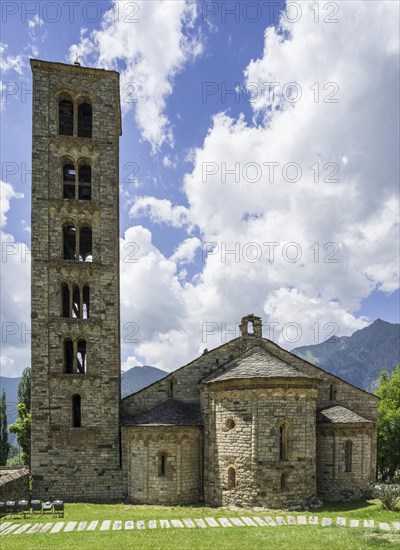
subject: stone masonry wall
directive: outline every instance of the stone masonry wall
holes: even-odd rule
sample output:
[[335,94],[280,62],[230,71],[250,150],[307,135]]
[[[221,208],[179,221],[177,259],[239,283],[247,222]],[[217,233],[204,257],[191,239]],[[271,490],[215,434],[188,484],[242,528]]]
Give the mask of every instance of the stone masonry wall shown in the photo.
[[6,467],[0,467],[0,501],[28,499],[30,494],[29,481],[29,470],[26,468],[15,468],[11,469]]
[[[152,426],[123,426],[122,431],[125,488],[123,493],[133,500],[142,503],[167,504],[176,504],[195,503],[199,501],[201,493],[201,449],[202,429],[198,427]],[[165,475],[159,475],[159,459],[160,453],[166,453],[166,470]]]

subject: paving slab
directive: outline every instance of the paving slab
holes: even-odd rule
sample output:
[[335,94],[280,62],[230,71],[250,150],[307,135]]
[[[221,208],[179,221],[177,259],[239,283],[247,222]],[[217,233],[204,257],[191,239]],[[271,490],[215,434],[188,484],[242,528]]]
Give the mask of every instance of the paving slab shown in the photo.
[[257,525],[251,518],[244,516],[241,517],[241,518],[244,523],[248,526],[257,526]]
[[137,529],[141,529],[139,530],[145,529],[145,522],[142,520],[138,521],[137,520],[136,525]]
[[[27,534],[31,534],[35,533],[39,531],[43,524],[39,523],[35,524],[27,531]],[[53,532],[53,530],[49,532]],[[64,522],[61,523],[64,524]],[[56,523],[55,525],[57,525]],[[53,528],[54,530],[54,527]]]
[[272,527],[277,526],[277,524],[271,517],[267,516],[265,516],[265,519],[267,523],[267,525]]
[[75,522],[68,522],[64,530],[64,532],[72,532],[77,524],[76,520]]
[[227,518],[218,518],[218,519],[220,523],[223,527],[232,527],[232,525]]
[[188,518],[184,518],[183,521],[186,526],[186,527],[191,528],[195,528],[196,526],[193,521],[192,519]]
[[89,525],[87,529],[87,531],[94,531],[96,528],[98,524],[98,520],[93,520],[95,521],[92,521]]
[[202,528],[206,528],[207,526],[203,519],[199,518],[194,520],[197,525]]
[[8,527],[11,526],[12,522],[8,522],[10,521],[6,522],[0,525],[0,532],[4,530]]
[[170,524],[168,520],[159,520],[160,522],[160,527],[163,528],[170,528]]
[[236,526],[243,526],[245,525],[240,519],[236,517],[231,517],[233,518],[230,518],[231,523]]
[[40,533],[45,533],[47,532],[52,528],[54,524],[52,523],[48,523],[44,524],[41,530],[40,529]]
[[184,527],[183,523],[180,520],[174,519],[170,521],[172,522],[171,523],[173,527],[178,528],[182,528]]
[[382,530],[389,531],[391,530],[389,524],[385,522],[379,522],[379,528]]
[[100,527],[100,531],[102,531],[109,530],[111,525],[111,520],[104,520],[101,525]]
[[310,525],[318,525],[318,516],[309,516],[308,521]]
[[125,530],[130,530],[134,529],[134,521],[132,520],[126,520],[125,523]]
[[148,522],[148,526],[150,529],[154,529],[157,528],[157,520],[149,520]]
[[285,518],[284,518],[281,516],[277,516],[276,519],[276,523],[279,525],[286,525],[286,523]]
[[0,535],[6,535],[10,533],[14,530],[18,528],[21,525],[19,524],[12,524],[0,533]]
[[56,522],[50,532],[51,534],[60,532],[62,529],[65,523],[66,522]]
[[258,517],[253,517],[254,521],[257,523],[259,524],[257,525],[263,526],[267,526],[267,523],[260,518]]
[[297,516],[297,525],[307,525],[307,520],[306,516]]
[[400,530],[400,522],[392,522],[392,524],[394,528],[394,529],[399,530]]
[[121,530],[122,528],[122,521],[118,520],[115,520],[113,524],[112,530]]
[[322,521],[322,527],[331,526],[332,524],[332,518],[323,518]]
[[350,522],[350,527],[353,528],[359,527],[359,522],[360,524],[359,520],[355,519],[351,519]]
[[77,531],[84,531],[86,529],[87,523],[88,522],[80,522],[78,525]]
[[20,526],[19,529],[15,530],[12,534],[14,535],[18,535],[27,531],[30,526],[31,528],[31,524],[24,524]]
[[208,524],[209,526],[214,527],[218,527],[220,526],[216,520],[214,518],[210,517],[206,517],[205,520]]
[[296,517],[294,516],[287,516],[287,521],[288,525],[296,525]]
[[339,526],[346,526],[346,518],[344,518],[338,517],[336,521],[336,525]]
[[373,528],[374,528],[374,520],[364,520],[364,527]]

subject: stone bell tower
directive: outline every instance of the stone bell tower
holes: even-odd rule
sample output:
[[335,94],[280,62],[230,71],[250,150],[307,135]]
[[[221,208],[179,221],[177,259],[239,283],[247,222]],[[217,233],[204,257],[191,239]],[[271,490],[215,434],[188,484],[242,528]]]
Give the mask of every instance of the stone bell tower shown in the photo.
[[32,437],[31,464],[34,497],[60,497],[66,500],[110,500],[122,496],[119,423],[120,385],[119,258],[119,192],[118,169],[121,128],[119,77],[117,72],[31,59],[33,78],[32,210],[32,272],[31,276],[32,324]]

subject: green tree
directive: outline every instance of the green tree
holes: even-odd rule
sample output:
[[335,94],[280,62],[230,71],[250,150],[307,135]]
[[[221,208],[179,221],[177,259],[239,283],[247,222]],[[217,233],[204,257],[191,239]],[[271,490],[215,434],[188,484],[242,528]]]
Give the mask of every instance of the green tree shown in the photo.
[[25,464],[29,464],[30,460],[30,452],[31,430],[31,414],[24,403],[18,403],[18,416],[15,423],[9,426],[9,431],[16,434],[17,438],[22,450],[22,459]]
[[8,441],[8,433],[7,418],[6,407],[7,409],[6,400],[6,396],[4,388],[2,394],[0,401],[0,466],[5,466],[7,462],[8,455],[10,450],[10,445]]
[[18,387],[17,397],[18,399],[18,403],[24,403],[29,413],[31,410],[31,367],[26,367],[23,372]]
[[380,386],[376,393],[380,400],[378,406],[378,470],[383,480],[390,480],[396,475],[396,471],[400,468],[400,363],[390,376],[386,371],[382,372],[379,380]]

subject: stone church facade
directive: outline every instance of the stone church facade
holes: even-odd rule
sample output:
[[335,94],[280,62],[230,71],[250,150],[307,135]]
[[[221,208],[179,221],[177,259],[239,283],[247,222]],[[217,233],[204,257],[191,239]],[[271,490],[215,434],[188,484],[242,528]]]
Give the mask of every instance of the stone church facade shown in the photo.
[[118,72],[32,60],[33,88],[32,223],[32,438],[31,469],[34,495],[72,500],[109,501],[126,497],[135,502],[169,504],[205,502],[210,505],[231,505],[281,507],[294,503],[307,504],[317,497],[330,501],[362,497],[375,477],[377,398],[294,355],[262,336],[262,319],[251,314],[241,319],[240,336],[210,351],[157,382],[121,400],[120,395],[119,264],[119,209],[118,161],[121,124]]

